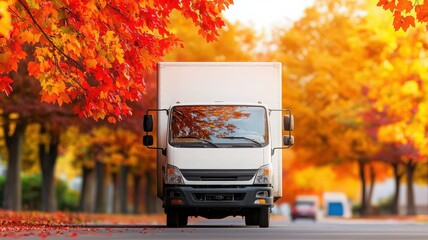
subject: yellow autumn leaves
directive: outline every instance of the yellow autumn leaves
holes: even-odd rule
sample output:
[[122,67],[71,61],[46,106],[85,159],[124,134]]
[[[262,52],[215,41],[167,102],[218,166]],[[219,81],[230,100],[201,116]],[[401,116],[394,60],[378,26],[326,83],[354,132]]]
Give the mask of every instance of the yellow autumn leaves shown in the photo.
[[[66,136],[69,136],[64,144],[67,150],[71,155],[70,157],[76,160],[80,166],[80,164],[90,167],[94,166],[95,161],[101,161],[108,164],[116,166],[121,165],[133,166],[140,169],[154,169],[156,162],[152,160],[155,158],[156,152],[148,149],[142,146],[140,136],[131,131],[120,128],[116,129],[112,129],[107,127],[98,127],[89,132],[82,132],[75,127],[71,127],[66,131]],[[94,149],[99,149],[98,153]],[[79,138],[74,137],[79,135]]]
[[8,7],[14,3],[16,1],[14,0],[10,0],[6,1],[2,0],[0,2],[0,36],[2,35],[7,37],[11,28],[11,16],[9,10],[8,12]]

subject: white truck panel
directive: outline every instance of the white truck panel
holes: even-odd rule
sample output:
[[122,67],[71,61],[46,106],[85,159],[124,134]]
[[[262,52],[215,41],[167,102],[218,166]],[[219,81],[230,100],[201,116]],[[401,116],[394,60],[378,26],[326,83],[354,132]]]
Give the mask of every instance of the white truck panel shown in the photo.
[[[173,157],[170,162],[175,166],[181,169],[257,169],[264,164],[263,149],[259,148],[246,148],[245,150],[237,148],[193,148],[173,148],[174,150]],[[175,162],[174,157],[181,159],[180,162]]]
[[197,63],[166,63],[159,63],[158,87],[159,93],[159,108],[168,108],[178,101],[182,103],[223,101],[226,102],[243,102],[254,103],[261,102],[273,108],[281,108],[281,67],[280,63]]

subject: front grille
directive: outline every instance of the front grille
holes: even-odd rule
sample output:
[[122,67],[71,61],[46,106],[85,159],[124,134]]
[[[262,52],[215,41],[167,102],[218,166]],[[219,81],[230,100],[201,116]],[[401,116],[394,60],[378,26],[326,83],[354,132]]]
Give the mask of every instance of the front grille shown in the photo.
[[189,170],[183,169],[181,171],[185,179],[189,181],[248,181],[252,179],[256,173],[258,169],[242,170]]
[[238,177],[210,177],[203,176],[194,178],[192,179],[195,179],[191,181],[199,181],[197,180],[204,181],[238,181]]
[[199,193],[196,193],[192,194],[194,199],[197,201],[213,202],[216,201],[242,201],[245,197],[245,193]]

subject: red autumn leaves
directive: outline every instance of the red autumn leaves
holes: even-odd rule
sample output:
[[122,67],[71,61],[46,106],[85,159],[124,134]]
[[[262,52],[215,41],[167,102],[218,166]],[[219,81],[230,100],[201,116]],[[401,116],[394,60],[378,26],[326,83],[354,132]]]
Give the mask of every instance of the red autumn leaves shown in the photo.
[[426,0],[415,1],[414,3],[410,0],[379,0],[377,5],[384,8],[383,9],[391,11],[393,14],[394,19],[392,24],[397,32],[400,28],[405,32],[410,26],[415,27],[415,23],[416,21],[426,25],[428,30],[428,1]]
[[[142,225],[158,223],[156,224],[164,224],[164,215],[136,215],[132,216],[128,215],[110,215],[98,214],[68,213],[60,212],[52,213],[30,212],[17,212],[0,210],[0,237],[16,238],[33,236],[43,238],[63,236],[61,237],[76,238],[80,235],[91,236],[96,236],[103,237],[96,231],[102,227],[111,232],[121,232],[120,225],[138,224]],[[136,229],[142,234],[146,234],[151,230],[146,228]]]
[[[18,0],[1,7],[0,12],[5,12],[12,20],[6,36],[0,35],[0,91],[10,95],[13,86],[12,81],[19,81],[11,76],[18,71],[17,63],[25,63],[28,75],[40,83],[41,101],[60,105],[69,104],[77,115],[97,119],[106,119],[113,123],[132,114],[131,103],[139,101],[144,98],[147,90],[145,76],[156,68],[156,64],[168,52],[183,45],[170,28],[170,16],[173,11],[179,12],[200,29],[199,33],[209,42],[217,39],[219,29],[225,25],[219,14],[234,2],[230,0],[201,0],[197,1],[187,0],[178,1],[162,0],[136,1],[132,0],[92,1],[66,0],[52,1],[30,1]],[[1,14],[0,21],[7,15]],[[20,75],[25,74],[21,69]]]

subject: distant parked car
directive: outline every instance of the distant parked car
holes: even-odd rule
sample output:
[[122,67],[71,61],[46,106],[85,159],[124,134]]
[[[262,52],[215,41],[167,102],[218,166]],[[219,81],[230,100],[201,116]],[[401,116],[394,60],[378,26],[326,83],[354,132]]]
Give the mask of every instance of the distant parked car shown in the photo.
[[317,196],[307,195],[300,195],[302,196],[297,196],[296,200],[293,206],[291,214],[291,218],[293,221],[297,219],[311,219],[315,221],[316,221],[317,218],[317,214],[319,210],[318,198]]

